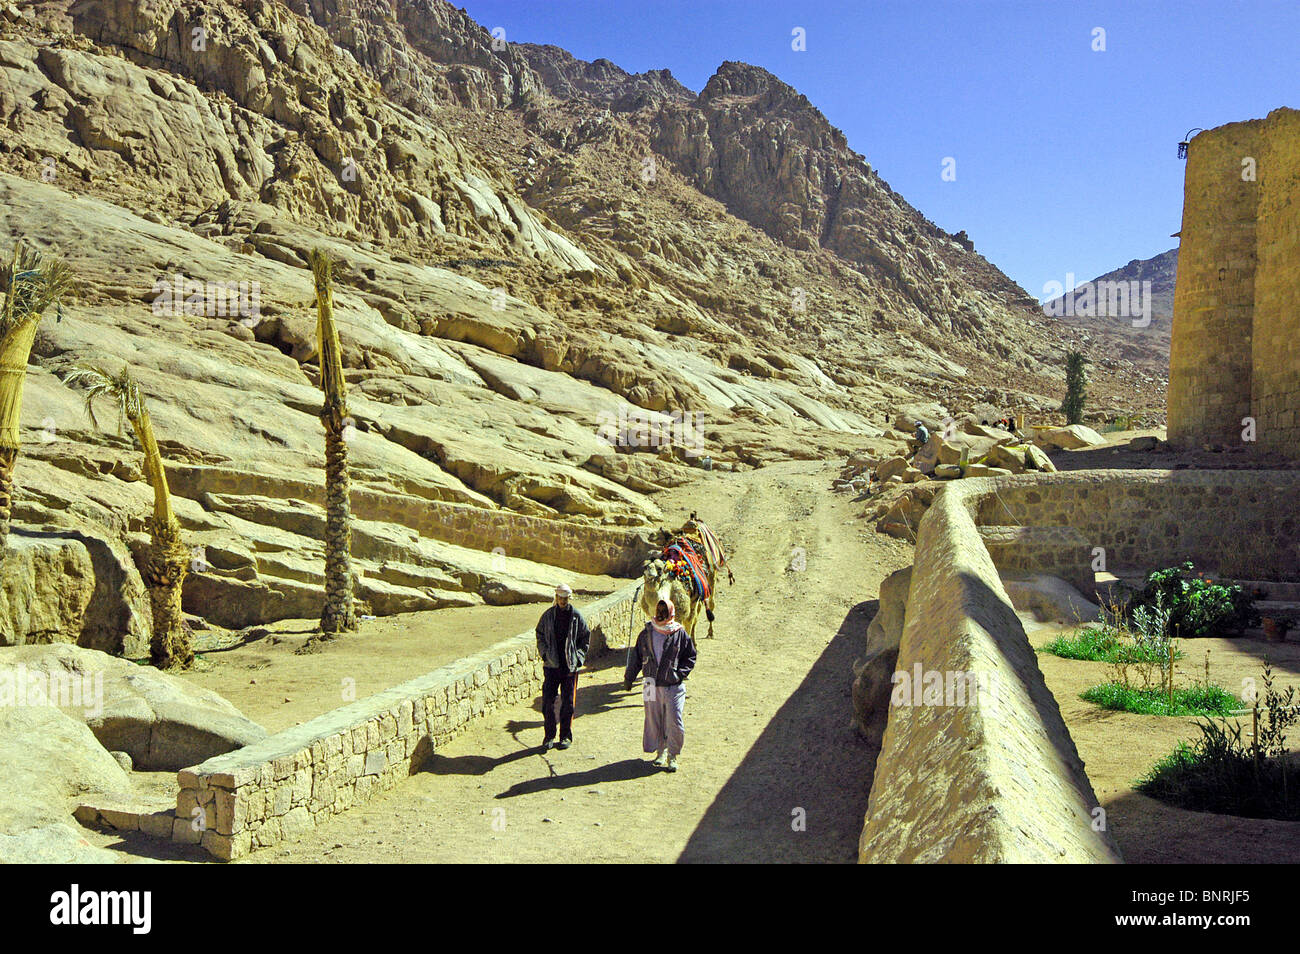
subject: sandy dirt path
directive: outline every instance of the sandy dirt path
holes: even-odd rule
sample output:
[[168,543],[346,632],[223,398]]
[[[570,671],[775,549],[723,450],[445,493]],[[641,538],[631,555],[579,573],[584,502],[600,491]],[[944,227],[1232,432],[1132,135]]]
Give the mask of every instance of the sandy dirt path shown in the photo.
[[[739,474],[716,474],[660,498],[673,525],[696,508],[729,547],[738,582],[720,591],[715,640],[700,639],[699,664],[688,684],[686,743],[677,775],[655,769],[640,751],[641,693],[622,690],[623,653],[607,654],[580,680],[574,748],[541,755],[540,701],[498,710],[440,751],[424,771],[402,782],[395,790],[320,827],[300,843],[254,853],[245,863],[285,862],[800,861],[853,861],[870,785],[865,748],[850,726],[850,665],[861,651],[881,579],[910,560],[910,547],[880,535],[858,517],[863,507],[828,490],[836,465],[823,462],[791,462]],[[797,549],[802,548],[807,567],[798,570]]]

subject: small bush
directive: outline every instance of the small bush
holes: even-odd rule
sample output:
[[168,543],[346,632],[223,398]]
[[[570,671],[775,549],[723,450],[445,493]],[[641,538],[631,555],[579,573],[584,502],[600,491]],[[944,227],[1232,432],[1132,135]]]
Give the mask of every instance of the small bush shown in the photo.
[[1252,721],[1255,727],[1252,740],[1245,742],[1240,722],[1229,725],[1226,721],[1198,723],[1202,737],[1193,743],[1181,742],[1172,753],[1159,761],[1137,784],[1139,792],[1189,810],[1261,818],[1300,820],[1300,766],[1286,748],[1286,732],[1300,717],[1294,704],[1295,689],[1282,692],[1274,688],[1271,666],[1265,662],[1263,680],[1265,692],[1262,703],[1256,698]]
[[1186,562],[1179,566],[1151,572],[1146,579],[1144,587],[1129,604],[1131,619],[1140,611],[1154,612],[1161,608],[1168,611],[1168,634],[1188,638],[1238,634],[1257,619],[1250,596],[1236,583],[1216,582],[1199,574],[1193,576],[1193,563]]

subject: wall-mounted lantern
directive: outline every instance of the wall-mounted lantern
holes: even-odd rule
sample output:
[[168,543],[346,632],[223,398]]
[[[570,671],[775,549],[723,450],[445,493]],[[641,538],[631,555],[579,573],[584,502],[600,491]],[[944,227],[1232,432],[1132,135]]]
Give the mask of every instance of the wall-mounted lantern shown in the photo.
[[1188,131],[1183,140],[1178,145],[1178,159],[1186,159],[1191,139],[1195,133],[1205,130],[1201,128],[1197,127]]

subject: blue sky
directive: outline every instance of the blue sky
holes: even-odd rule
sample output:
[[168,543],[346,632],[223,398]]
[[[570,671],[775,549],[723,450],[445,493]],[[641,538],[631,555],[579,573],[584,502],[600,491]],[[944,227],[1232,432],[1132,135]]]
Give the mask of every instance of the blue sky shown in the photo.
[[[630,72],[666,68],[697,93],[723,60],[740,60],[766,68],[806,95],[888,182],[922,213],[949,231],[966,230],[981,253],[1039,298],[1045,283],[1072,272],[1079,281],[1175,246],[1181,218],[1183,164],[1176,156],[1178,142],[1189,129],[1258,117],[1279,106],[1299,107],[1300,5],[1290,0],[1185,0],[1181,2],[1089,2],[1010,0],[809,0],[803,3],[768,0],[456,0],[484,27],[504,27],[507,40],[556,44],[587,61],[603,56]],[[806,51],[791,49],[792,30],[805,30]],[[956,159],[954,182],[940,178],[946,157]],[[1093,50],[1095,27],[1105,29],[1105,52]]]

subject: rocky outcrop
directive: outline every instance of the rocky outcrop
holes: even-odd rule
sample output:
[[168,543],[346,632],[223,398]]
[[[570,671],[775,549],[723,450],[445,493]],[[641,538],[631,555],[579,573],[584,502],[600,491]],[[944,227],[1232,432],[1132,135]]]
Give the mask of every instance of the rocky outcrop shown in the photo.
[[66,646],[29,646],[0,650],[0,686],[25,687],[28,701],[33,702],[33,694],[44,697],[37,704],[59,707],[63,714],[86,724],[98,742],[108,763],[117,764],[108,752],[126,752],[136,769],[147,771],[178,770],[262,739],[267,734],[222,697],[179,678],[137,665],[101,652]]
[[87,725],[48,705],[16,705],[9,703],[0,706],[0,777],[0,863],[104,863],[114,861],[112,853],[90,846],[72,820],[73,800],[91,794],[121,792],[130,788],[126,773],[95,738]]
[[147,646],[151,615],[145,589],[129,552],[117,541],[74,533],[28,533],[16,531],[10,535],[0,568],[0,647],[33,643],[66,642],[94,649],[134,656],[142,655]]

